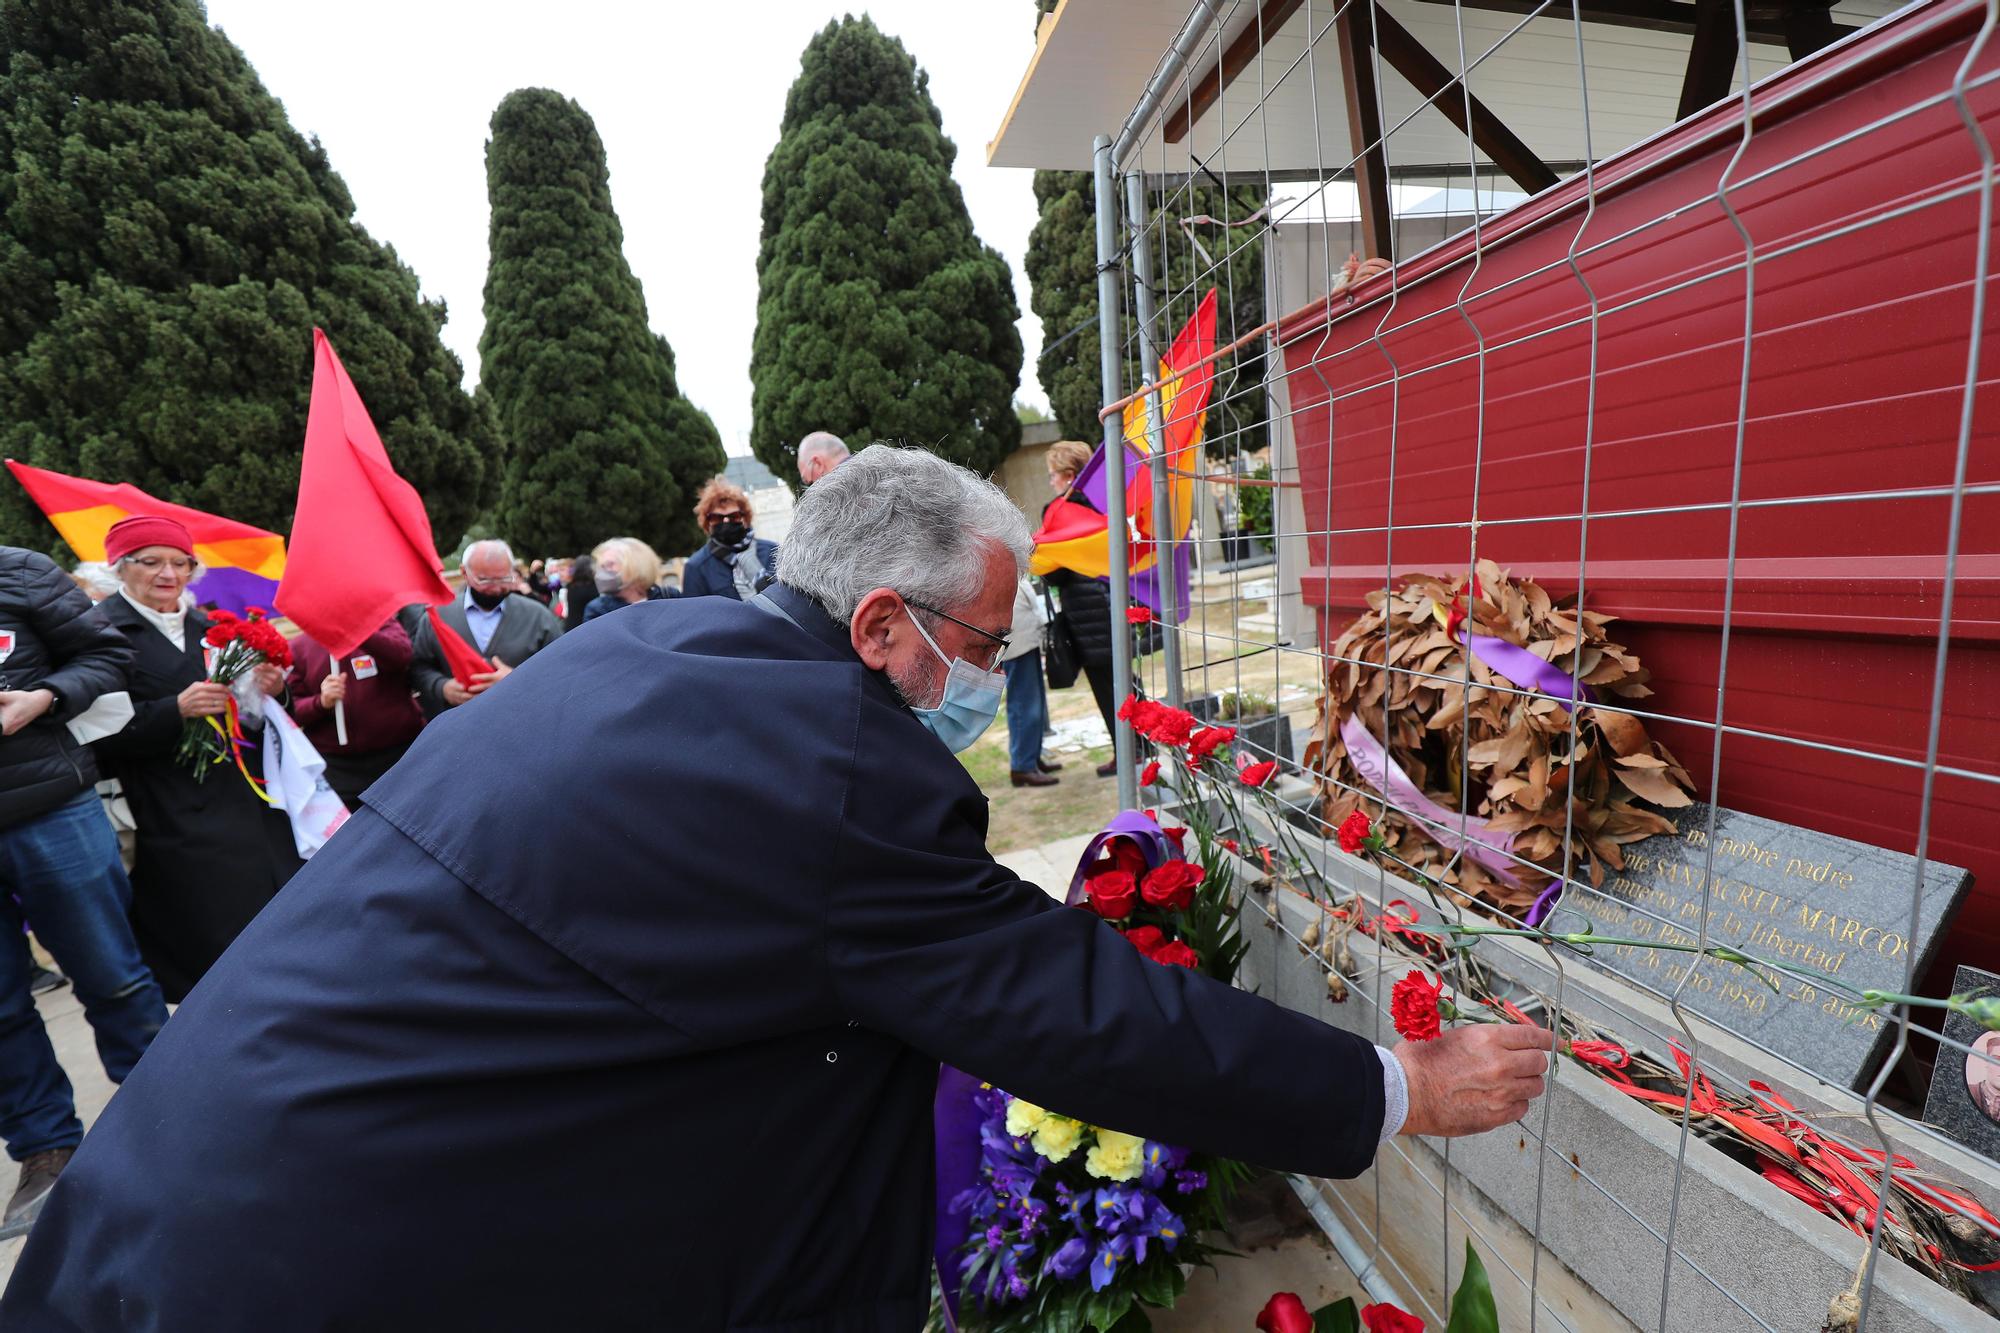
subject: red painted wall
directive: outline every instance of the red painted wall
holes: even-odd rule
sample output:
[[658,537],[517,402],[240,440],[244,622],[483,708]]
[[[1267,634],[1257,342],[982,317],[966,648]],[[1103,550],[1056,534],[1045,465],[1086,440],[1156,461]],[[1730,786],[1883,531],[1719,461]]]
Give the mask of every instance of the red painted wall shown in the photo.
[[[1744,134],[1739,104],[1714,109],[1602,165],[1588,225],[1584,181],[1576,179],[1402,266],[1393,298],[1379,280],[1358,303],[1296,312],[1280,330],[1311,540],[1304,590],[1330,640],[1390,571],[1457,572],[1477,554],[1568,594],[1584,575],[1588,606],[1627,618],[1618,632],[1655,672],[1653,710],[1688,722],[1649,723],[1709,794],[1745,317],[1744,244],[1713,195]],[[1952,486],[1971,327],[1979,155],[1948,94],[1978,24],[1979,5],[1952,1],[1912,10],[1865,39],[1792,67],[1757,91],[1751,138],[1729,193],[1757,249],[1741,499],[1740,518],[1725,717],[1728,726],[1920,761],[1924,751],[1944,576],[1949,496],[1906,492]],[[1913,852],[1922,801],[1919,769],[1726,733],[1715,797],[1726,806]],[[2000,493],[1973,492],[1965,499],[1939,762],[1979,774],[2000,774]],[[1941,773],[1932,800],[1931,856],[1973,870],[1975,889],[1938,961],[2000,965],[2000,786]],[[2000,492],[2000,294],[1990,289],[1968,483]],[[1973,115],[2000,139],[2000,85],[1970,91]],[[1599,306],[1596,373],[1592,375],[1589,296],[1565,260],[1573,244]],[[1882,902],[1906,911],[1908,884],[1882,884]],[[1987,51],[1973,78],[2000,69],[2000,51]]]

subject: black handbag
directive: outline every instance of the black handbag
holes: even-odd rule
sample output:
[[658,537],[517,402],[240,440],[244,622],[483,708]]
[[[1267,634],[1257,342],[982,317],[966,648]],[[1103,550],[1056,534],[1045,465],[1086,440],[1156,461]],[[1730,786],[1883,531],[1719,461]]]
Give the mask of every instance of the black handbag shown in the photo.
[[1043,628],[1043,661],[1048,687],[1052,689],[1065,689],[1073,685],[1081,674],[1082,660],[1067,613],[1056,609],[1049,591],[1044,586],[1042,594],[1047,621]]

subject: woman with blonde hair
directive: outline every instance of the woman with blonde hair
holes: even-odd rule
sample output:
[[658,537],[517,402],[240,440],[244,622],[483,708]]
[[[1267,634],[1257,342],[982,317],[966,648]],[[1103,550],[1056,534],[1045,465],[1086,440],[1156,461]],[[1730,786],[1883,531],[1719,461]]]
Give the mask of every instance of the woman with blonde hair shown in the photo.
[[656,552],[646,543],[637,538],[612,538],[593,549],[592,556],[594,585],[600,593],[584,610],[583,623],[630,604],[679,597],[679,591],[662,586],[662,563]]
[[[1059,567],[1043,576],[1044,582],[1060,596],[1062,612],[1072,634],[1081,665],[1109,735],[1116,735],[1113,671],[1114,635],[1126,627],[1112,625],[1108,582]],[[1095,451],[1081,441],[1063,440],[1050,445],[1046,458],[1050,487],[1055,496],[1044,509],[1045,522],[1049,508],[1059,504],[1074,504],[1096,510],[1075,488],[1076,479]],[[1099,777],[1113,776],[1117,770],[1115,757],[1095,769]]]

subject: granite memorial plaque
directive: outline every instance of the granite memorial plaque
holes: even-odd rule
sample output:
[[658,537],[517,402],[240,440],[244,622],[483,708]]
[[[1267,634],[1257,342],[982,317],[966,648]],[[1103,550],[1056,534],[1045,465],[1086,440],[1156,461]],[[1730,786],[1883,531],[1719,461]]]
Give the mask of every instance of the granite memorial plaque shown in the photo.
[[[1968,1147],[1995,1161],[2000,1161],[2000,1032],[1987,1031],[1964,1014],[1950,1013],[1941,1029],[1946,1038],[1980,1053],[1976,1057],[1955,1046],[1940,1043],[1924,1111],[1924,1120]],[[1960,965],[1956,970],[1951,994],[1975,996],[2000,994],[2000,974]]]
[[[1912,956],[1921,979],[1940,933],[1970,888],[1969,872],[1932,860],[1925,864],[1915,938],[1908,938],[1917,860],[1909,855],[1718,807],[1707,910],[1709,944],[1829,974],[1853,988],[1901,991]],[[1882,1014],[1859,1011],[1837,991],[1806,978],[1772,972],[1776,993],[1737,966],[1683,952],[1620,944],[1596,948],[1592,961],[1662,993],[1672,994],[1692,963],[1699,963],[1680,996],[1683,1006],[1800,1064],[1831,1082],[1862,1089],[1893,1039],[1894,1022]],[[1557,931],[1575,930],[1573,911],[1587,914],[1597,935],[1693,944],[1699,933],[1708,863],[1708,806],[1698,803],[1671,813],[1678,833],[1659,835],[1624,848],[1627,866],[1596,890],[1571,887],[1551,925]]]

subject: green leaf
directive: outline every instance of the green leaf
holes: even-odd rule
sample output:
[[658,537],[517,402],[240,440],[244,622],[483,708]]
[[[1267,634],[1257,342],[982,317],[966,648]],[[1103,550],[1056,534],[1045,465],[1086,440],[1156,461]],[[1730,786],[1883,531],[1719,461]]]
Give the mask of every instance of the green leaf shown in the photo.
[[1314,1333],[1359,1333],[1359,1318],[1356,1304],[1352,1298],[1344,1297],[1313,1312]]
[[1464,1269],[1459,1287],[1454,1295],[1446,1333],[1498,1333],[1498,1317],[1488,1273],[1469,1239],[1466,1244]]

